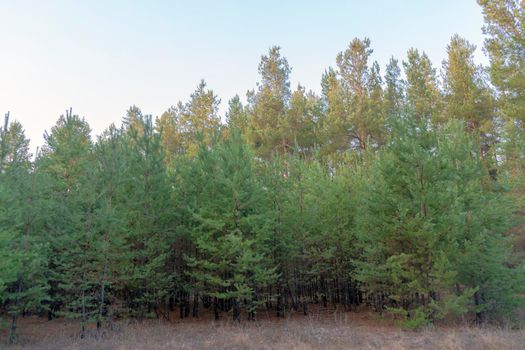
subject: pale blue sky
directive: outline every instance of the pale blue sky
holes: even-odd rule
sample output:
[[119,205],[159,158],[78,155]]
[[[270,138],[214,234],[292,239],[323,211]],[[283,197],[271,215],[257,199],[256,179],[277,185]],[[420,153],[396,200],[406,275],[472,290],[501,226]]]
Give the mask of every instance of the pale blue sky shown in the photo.
[[0,113],[11,111],[11,117],[23,123],[33,147],[43,144],[43,130],[48,130],[68,107],[88,120],[96,135],[113,122],[119,123],[129,105],[136,104],[146,113],[156,116],[180,100],[185,101],[203,77],[222,100],[221,111],[225,111],[226,101],[237,93],[244,97],[246,90],[253,88],[258,79],[257,68],[260,57],[273,45],[280,45],[292,68],[292,86],[300,83],[318,93],[321,74],[329,65],[334,65],[337,53],[345,49],[352,38],[369,36],[374,50],[373,59],[378,60],[382,69],[391,55],[402,60],[410,46],[425,50],[437,68],[445,57],[447,42],[456,32],[478,46],[477,59],[480,63],[488,62],[482,52],[483,37],[481,31],[483,21],[480,9],[475,0],[410,0],[288,1],[284,0],[250,1],[114,1],[0,0]]

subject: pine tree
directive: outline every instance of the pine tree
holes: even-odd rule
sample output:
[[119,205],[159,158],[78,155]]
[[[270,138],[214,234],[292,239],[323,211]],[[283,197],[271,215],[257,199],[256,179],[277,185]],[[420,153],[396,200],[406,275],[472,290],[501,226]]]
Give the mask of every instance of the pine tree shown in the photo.
[[306,92],[304,87],[299,85],[296,90],[292,93],[289,103],[289,107],[286,118],[282,126],[284,135],[283,138],[287,140],[287,143],[293,145],[291,152],[295,151],[307,155],[311,155],[315,147],[319,144],[318,137],[318,125],[321,113],[321,100],[312,92]]
[[218,107],[220,103],[220,99],[214,94],[213,90],[208,89],[205,81],[201,80],[195,91],[192,93],[188,102],[184,104],[180,101],[176,106],[172,107],[157,120],[157,131],[162,130],[162,138],[168,157],[171,157],[175,154],[184,154],[191,157],[195,156],[198,150],[200,140],[210,145],[216,133],[220,130],[221,124],[218,114]]
[[0,142],[1,140],[0,147],[0,172],[3,172],[4,163],[5,163],[7,157],[8,151],[8,138],[7,136],[9,124],[9,117],[10,113],[8,112],[5,114],[3,127],[0,127]]
[[484,79],[482,67],[476,66],[473,59],[473,54],[476,48],[466,40],[455,34],[447,48],[448,59],[443,62],[444,76],[445,103],[444,116],[447,119],[459,119],[465,121],[467,126],[467,130],[473,132],[478,141],[482,156],[486,157],[490,147],[496,140],[493,119],[495,114],[494,103],[494,99],[488,86]]
[[[430,130],[424,121],[415,122],[416,118],[405,118],[395,123],[394,135],[389,144],[376,161],[369,186],[366,191],[369,195],[364,200],[358,223],[359,242],[363,255],[358,261],[357,277],[366,287],[370,297],[380,311],[386,305],[392,308],[408,310],[410,317],[409,325],[416,326],[453,312],[460,313],[486,307],[498,299],[494,293],[489,301],[484,284],[494,286],[500,280],[493,275],[469,276],[465,269],[473,264],[477,264],[476,271],[505,271],[504,256],[501,252],[505,249],[501,234],[505,227],[508,212],[493,204],[500,199],[482,186],[483,175],[479,152],[475,145],[461,129],[462,125],[452,125],[442,132]],[[490,251],[499,250],[498,259],[475,260]],[[514,272],[502,273],[501,278],[512,276]],[[482,293],[485,299],[480,301],[477,293]]]
[[22,126],[16,121],[8,124],[6,116],[6,131],[1,133],[1,142],[5,145],[0,176],[0,207],[4,208],[0,214],[0,250],[5,257],[3,273],[0,277],[0,299],[6,307],[11,320],[9,338],[11,342],[16,341],[17,318],[26,313],[45,310],[48,297],[47,268],[48,247],[43,232],[46,222],[45,181],[37,170],[32,167],[29,150],[29,140],[25,138]]
[[227,125],[230,130],[234,130],[235,129],[240,131],[244,135],[246,134],[248,127],[248,117],[247,113],[246,108],[242,103],[239,96],[235,95],[228,103],[229,108],[226,114],[226,121]]
[[385,91],[385,110],[387,116],[391,116],[400,115],[401,112],[404,105],[404,95],[405,93],[404,88],[405,82],[401,78],[401,70],[399,66],[398,60],[392,57],[387,65],[384,79],[386,84]]
[[407,61],[403,61],[403,65],[407,81],[406,90],[406,97],[408,105],[418,119],[435,122],[440,116],[441,106],[440,95],[435,70],[432,66],[432,64],[426,53],[420,53],[417,49],[411,48],[407,54]]
[[320,127],[322,131],[321,141],[322,145],[321,154],[324,156],[330,156],[341,150],[347,150],[350,143],[349,134],[347,131],[348,126],[346,105],[343,98],[343,92],[341,84],[334,69],[331,66],[323,75],[321,83],[322,89],[322,100],[324,108],[320,123]]
[[37,161],[37,165],[50,179],[52,204],[51,208],[53,225],[49,237],[51,252],[49,263],[51,272],[49,277],[51,302],[49,318],[58,313],[81,321],[81,336],[84,336],[86,324],[97,315],[96,298],[93,286],[98,282],[94,274],[94,261],[96,252],[93,245],[95,239],[94,216],[94,201],[96,194],[89,176],[92,158],[92,143],[90,134],[91,130],[87,122],[70,111],[60,117],[50,133],[45,134],[45,143],[41,157]]
[[287,242],[285,254],[281,255],[283,264],[280,268],[285,279],[285,295],[290,296],[293,308],[297,309],[301,303],[304,315],[308,313],[307,300],[314,301],[319,297],[326,308],[328,301],[334,304],[341,303],[346,307],[357,304],[356,285],[350,279],[350,273],[353,269],[355,232],[353,231],[355,194],[349,175],[354,173],[342,167],[333,174],[315,158],[308,161],[295,157],[288,160],[288,170],[282,204],[282,224],[280,241]]
[[151,115],[141,116],[138,120],[139,128],[131,127],[127,130],[126,150],[124,151],[127,156],[125,172],[127,180],[124,189],[128,196],[121,204],[125,209],[125,213],[122,218],[126,225],[126,238],[124,243],[127,248],[125,259],[121,273],[125,289],[123,293],[127,308],[130,313],[139,317],[149,316],[153,311],[159,312],[165,301],[174,276],[169,275],[166,266],[171,243],[170,239],[171,235],[169,208],[170,193],[163,150],[161,144],[162,135],[156,132],[153,125]]
[[355,38],[344,52],[339,53],[336,60],[338,69],[336,74],[331,69],[323,79],[323,90],[328,106],[328,112],[326,116],[325,126],[328,130],[328,144],[335,143],[336,151],[344,151],[355,148],[363,152],[369,147],[377,146],[380,142],[383,126],[383,102],[382,79],[379,73],[379,64],[374,63],[369,67],[369,59],[373,51],[370,47],[370,40],[366,38],[362,40]]
[[239,321],[242,305],[254,318],[255,308],[259,301],[256,296],[274,279],[274,270],[267,260],[261,248],[265,238],[266,222],[265,211],[260,206],[265,200],[264,190],[256,177],[251,151],[243,142],[239,132],[235,130],[226,140],[209,149],[203,146],[193,164],[192,177],[185,182],[191,187],[195,199],[190,202],[190,209],[193,215],[192,241],[195,246],[195,254],[187,257],[194,289],[193,293],[202,292],[204,297],[213,298],[215,317],[219,318],[219,307],[226,311],[231,308],[234,320]]
[[141,109],[135,105],[131,105],[127,111],[122,121],[123,126],[125,129],[129,129],[133,128],[138,134],[138,135],[142,135],[144,131],[142,127],[142,123],[143,115]]
[[368,143],[372,149],[376,149],[384,143],[384,128],[385,124],[384,105],[384,100],[383,81],[380,72],[379,64],[375,61],[371,68],[369,82],[367,88],[368,99],[367,100],[367,119],[369,119],[365,127],[370,135]]
[[294,146],[284,135],[286,123],[286,116],[291,94],[289,77],[291,69],[286,58],[281,56],[280,47],[274,46],[269,49],[268,54],[261,57],[261,61],[258,68],[261,80],[258,84],[257,91],[248,91],[249,113],[249,132],[248,137],[258,155],[268,159],[273,154],[285,154]]
[[524,89],[525,79],[523,49],[525,40],[525,35],[522,31],[525,15],[523,3],[517,0],[478,0],[483,12],[485,23],[483,31],[488,37],[485,42],[485,47],[490,59],[489,71],[492,84],[499,90],[501,106],[506,118],[522,122],[525,114]]
[[522,30],[524,21],[524,8],[522,2],[515,0],[496,0],[492,1],[478,0],[479,5],[481,6],[485,21],[483,32],[487,37],[485,41],[485,50],[488,54],[491,63],[488,69],[491,84],[496,88],[497,96],[497,109],[499,117],[505,121],[502,129],[503,148],[505,164],[500,170],[509,174],[515,185],[521,186],[524,165],[522,157],[524,148],[523,128],[525,105],[523,101],[525,81],[525,60],[523,56],[524,40],[524,35]]
[[292,183],[288,180],[290,173],[288,158],[295,157],[294,155],[277,155],[275,158],[268,162],[260,164],[260,173],[263,186],[268,202],[265,209],[265,216],[268,228],[263,239],[265,243],[260,249],[268,258],[276,268],[277,278],[274,284],[270,285],[266,302],[267,308],[272,308],[275,297],[277,316],[284,317],[287,308],[287,304],[285,299],[288,291],[287,284],[293,276],[294,258],[298,251],[297,246],[298,241],[294,241],[293,236],[287,221],[287,201],[288,197],[291,193],[291,187]]
[[[98,139],[93,151],[94,156],[93,166],[90,170],[90,176],[93,180],[93,189],[95,193],[93,215],[94,238],[91,248],[94,252],[94,284],[97,309],[96,316],[97,328],[101,327],[104,321],[113,317],[123,311],[119,304],[122,291],[122,285],[125,278],[124,274],[127,262],[125,253],[128,249],[126,239],[128,235],[125,208],[124,204],[129,196],[123,191],[130,180],[126,174],[127,166],[127,158],[123,129],[116,129],[112,124]],[[135,123],[140,123],[140,117]]]

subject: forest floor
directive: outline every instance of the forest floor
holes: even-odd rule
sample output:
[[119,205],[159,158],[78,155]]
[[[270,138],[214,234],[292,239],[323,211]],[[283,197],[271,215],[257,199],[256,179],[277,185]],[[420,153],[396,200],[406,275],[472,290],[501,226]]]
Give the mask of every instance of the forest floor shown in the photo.
[[49,321],[43,318],[33,317],[24,318],[19,325],[19,344],[8,346],[5,342],[7,332],[0,332],[0,348],[13,349],[69,349],[73,350],[82,349],[336,349],[474,349],[521,350],[525,349],[525,330],[512,330],[503,328],[487,327],[480,328],[452,322],[418,331],[404,330],[391,319],[381,318],[376,314],[364,311],[356,312],[337,312],[332,309],[321,308],[311,312],[310,316],[304,316],[299,313],[291,314],[285,318],[278,318],[271,314],[259,313],[259,319],[255,322],[243,321],[239,324],[233,324],[226,313],[220,321],[212,321],[209,314],[197,319],[190,318],[181,321],[173,313],[171,322],[165,320],[123,321],[115,323],[112,330],[97,333],[94,325],[90,325],[85,339],[79,339],[79,323],[60,319]]

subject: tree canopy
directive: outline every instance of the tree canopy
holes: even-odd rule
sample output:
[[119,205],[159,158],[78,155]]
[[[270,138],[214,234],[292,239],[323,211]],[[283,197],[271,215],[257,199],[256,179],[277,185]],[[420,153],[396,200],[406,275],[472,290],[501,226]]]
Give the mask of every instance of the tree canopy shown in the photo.
[[87,120],[68,110],[45,135],[44,147],[32,154],[22,125],[7,114],[0,131],[0,314],[10,322],[10,341],[16,341],[18,319],[30,314],[77,319],[82,337],[91,322],[100,330],[121,318],[202,317],[208,311],[217,320],[229,313],[233,321],[254,320],[263,308],[283,318],[290,312],[309,313],[313,304],[350,311],[360,306],[401,319],[407,327],[417,327],[459,315],[480,323],[518,318],[525,290],[523,212],[523,191],[525,187],[524,78],[523,3],[516,0],[480,1],[486,23],[488,68],[474,62],[475,47],[459,35],[452,36],[439,72],[425,52],[412,47],[403,60],[392,57],[382,73],[379,63],[372,61],[373,46],[369,38],[354,38],[335,58],[335,67],[328,67],[321,78],[320,94],[290,84],[291,66],[278,45],[271,47],[258,64],[259,81],[254,89],[230,99],[223,119],[219,111],[220,99],[203,79],[186,102],[180,101],[157,117],[143,113],[139,107],[131,106],[119,126],[112,125],[95,139]]

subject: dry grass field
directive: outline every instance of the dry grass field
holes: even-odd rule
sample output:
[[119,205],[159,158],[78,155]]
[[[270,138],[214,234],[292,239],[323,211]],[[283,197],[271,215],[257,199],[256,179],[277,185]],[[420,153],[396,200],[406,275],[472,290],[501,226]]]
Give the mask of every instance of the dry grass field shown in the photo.
[[[48,321],[43,319],[35,318],[24,319],[20,325],[20,340],[18,345],[8,346],[4,341],[0,345],[10,350],[21,349],[42,349],[46,350],[65,349],[75,350],[86,349],[290,349],[456,349],[493,349],[497,350],[512,349],[521,350],[525,349],[525,330],[513,330],[501,328],[481,328],[448,324],[416,331],[403,330],[388,319],[380,319],[374,314],[363,312],[336,313],[327,311],[309,316],[293,315],[284,319],[262,316],[258,322],[246,322],[236,325],[225,319],[215,322],[206,317],[199,320],[188,319],[182,322],[175,318],[172,322],[153,320],[138,322],[119,322],[114,324],[113,330],[100,333],[91,328],[84,340],[78,337],[78,323],[61,320]],[[2,342],[6,337],[5,331],[2,335]]]

